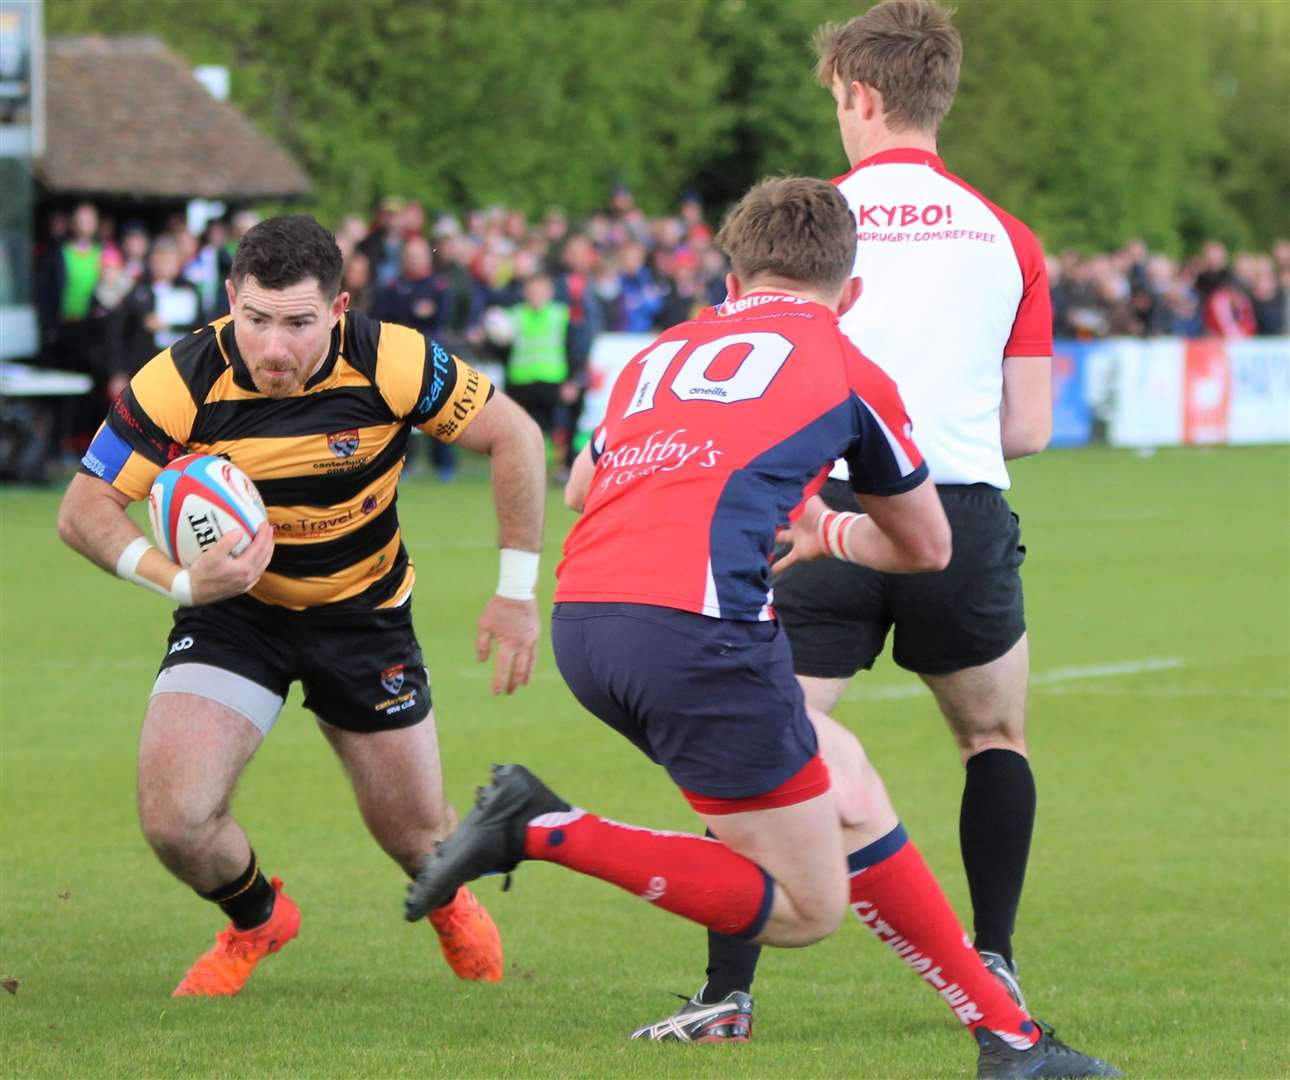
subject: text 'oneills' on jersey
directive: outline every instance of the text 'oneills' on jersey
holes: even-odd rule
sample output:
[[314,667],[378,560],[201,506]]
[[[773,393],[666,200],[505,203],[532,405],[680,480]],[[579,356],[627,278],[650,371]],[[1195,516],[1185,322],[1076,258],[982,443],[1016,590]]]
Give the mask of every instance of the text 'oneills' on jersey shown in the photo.
[[265,501],[276,538],[272,562],[250,596],[296,610],[349,600],[369,609],[400,604],[413,586],[413,568],[401,541],[396,509],[398,482],[412,425],[445,442],[455,441],[494,393],[488,378],[416,331],[349,312],[338,321],[326,359],[298,394],[276,400],[258,392],[237,349],[231,317],[221,319],[173,345],[144,365],[112,407],[83,460],[81,469],[106,481],[132,499],[146,499],[156,474],[180,452],[226,455],[253,480]]

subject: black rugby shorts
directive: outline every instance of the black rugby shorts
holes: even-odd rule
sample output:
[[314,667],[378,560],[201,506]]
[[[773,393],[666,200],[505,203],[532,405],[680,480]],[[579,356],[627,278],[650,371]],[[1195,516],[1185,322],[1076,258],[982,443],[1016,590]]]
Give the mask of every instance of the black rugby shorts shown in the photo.
[[299,679],[304,691],[304,705],[330,726],[357,732],[370,732],[410,727],[428,716],[432,704],[428,674],[413,630],[410,600],[397,608],[367,610],[318,608],[294,611],[241,596],[217,603],[177,608],[161,671],[183,664],[203,664],[235,673],[285,699],[291,683]]
[[[1017,517],[1000,491],[988,485],[937,485],[953,536],[953,554],[947,569],[935,573],[888,574],[829,558],[793,565],[775,579],[773,605],[792,646],[796,674],[824,678],[849,678],[861,669],[869,669],[882,652],[889,631],[894,627],[893,659],[901,667],[919,674],[940,675],[988,663],[1006,654],[1026,632],[1020,568],[1025,556]],[[856,500],[847,483],[830,479],[820,494],[833,509],[857,510]]]

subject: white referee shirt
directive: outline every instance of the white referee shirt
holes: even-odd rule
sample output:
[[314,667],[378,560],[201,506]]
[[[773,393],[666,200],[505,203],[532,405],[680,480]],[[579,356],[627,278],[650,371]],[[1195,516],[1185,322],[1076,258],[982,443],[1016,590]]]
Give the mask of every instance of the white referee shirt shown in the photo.
[[[1007,356],[1050,356],[1052,352],[1051,304],[1042,252],[1031,230],[948,172],[938,156],[924,150],[896,149],[874,154],[834,181],[854,214],[859,232],[855,274],[863,279],[863,294],[839,325],[861,351],[895,380],[913,425],[913,435],[937,484],[985,483],[1005,491],[1010,485],[1001,445],[1002,361]],[[846,477],[845,463],[839,462],[831,475]]]

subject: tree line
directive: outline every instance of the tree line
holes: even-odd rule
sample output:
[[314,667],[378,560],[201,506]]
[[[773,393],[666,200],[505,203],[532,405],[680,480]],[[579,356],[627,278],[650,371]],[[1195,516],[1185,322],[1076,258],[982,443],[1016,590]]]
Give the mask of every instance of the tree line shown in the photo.
[[[47,0],[48,34],[156,34],[193,64],[225,64],[232,70],[232,99],[297,157],[316,182],[316,212],[330,219],[394,192],[444,209],[499,203],[536,213],[556,205],[577,216],[602,205],[612,183],[628,183],[647,212],[664,212],[689,188],[719,210],[765,174],[833,175],[846,169],[828,93],[814,81],[810,34],[820,22],[849,18],[869,5],[834,0],[237,0]],[[957,19],[966,47],[960,94],[940,133],[948,166],[1033,225],[1049,246],[1106,249],[1137,235],[1162,250],[1190,250],[1206,237],[1261,247],[1286,234],[1290,189],[1290,5],[1278,0],[959,0]]]

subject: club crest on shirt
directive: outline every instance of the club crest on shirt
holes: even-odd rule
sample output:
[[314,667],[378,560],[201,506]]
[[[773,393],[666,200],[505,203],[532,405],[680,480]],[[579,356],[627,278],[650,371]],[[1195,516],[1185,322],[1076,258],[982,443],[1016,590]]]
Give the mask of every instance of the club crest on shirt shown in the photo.
[[389,694],[397,694],[404,684],[405,672],[405,665],[397,664],[382,670],[380,677],[381,685]]
[[349,458],[355,453],[359,445],[360,437],[358,429],[350,429],[327,434],[327,440],[328,448],[333,455],[339,458]]

